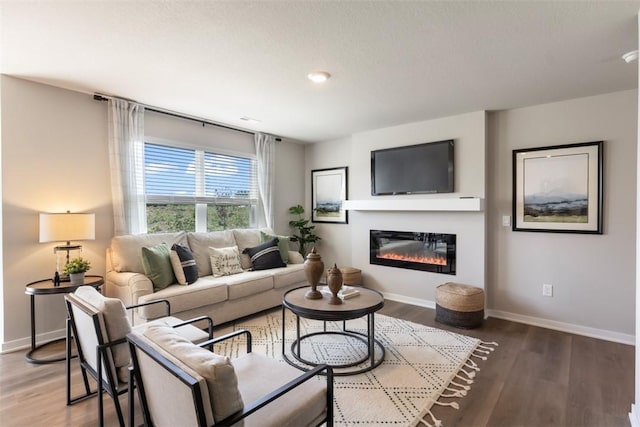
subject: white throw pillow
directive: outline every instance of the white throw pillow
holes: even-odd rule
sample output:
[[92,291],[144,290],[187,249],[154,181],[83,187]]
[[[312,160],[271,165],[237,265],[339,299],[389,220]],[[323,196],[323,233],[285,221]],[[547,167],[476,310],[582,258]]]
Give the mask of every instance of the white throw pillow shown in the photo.
[[212,272],[215,277],[223,276],[241,273],[243,272],[239,250],[237,246],[230,246],[232,247],[220,248],[208,247],[210,258]]
[[203,377],[207,383],[214,420],[218,422],[243,408],[244,404],[239,389],[235,370],[228,357],[215,354],[192,343],[180,335],[172,327],[155,321],[142,333],[149,339]]
[[224,231],[206,232],[189,232],[187,236],[189,245],[197,265],[199,277],[204,277],[212,274],[209,254],[208,249],[210,247],[222,248],[236,245],[233,232],[230,230],[222,230]]

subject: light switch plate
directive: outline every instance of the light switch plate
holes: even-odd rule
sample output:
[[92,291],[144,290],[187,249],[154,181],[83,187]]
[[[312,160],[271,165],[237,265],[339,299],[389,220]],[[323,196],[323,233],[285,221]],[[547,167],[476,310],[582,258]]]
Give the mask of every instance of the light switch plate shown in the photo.
[[502,218],[502,226],[507,227],[511,226],[511,217],[508,215],[503,215]]

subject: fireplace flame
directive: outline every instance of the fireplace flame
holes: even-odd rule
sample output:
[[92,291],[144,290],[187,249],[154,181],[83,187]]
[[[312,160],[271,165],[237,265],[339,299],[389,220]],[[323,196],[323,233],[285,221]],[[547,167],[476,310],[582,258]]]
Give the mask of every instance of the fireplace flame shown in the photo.
[[419,256],[415,256],[403,254],[391,253],[386,253],[382,254],[377,254],[376,257],[378,258],[394,260],[401,261],[406,261],[418,263],[438,265],[442,266],[446,266],[447,262],[446,258],[437,257]]

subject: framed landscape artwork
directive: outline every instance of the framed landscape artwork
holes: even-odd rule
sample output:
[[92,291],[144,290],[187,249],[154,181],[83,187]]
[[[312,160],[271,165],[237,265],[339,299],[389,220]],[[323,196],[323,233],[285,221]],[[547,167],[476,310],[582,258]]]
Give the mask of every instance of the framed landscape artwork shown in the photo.
[[513,150],[513,231],[528,231],[570,233],[602,234],[603,186],[602,158],[603,141]]
[[312,222],[323,223],[348,223],[348,213],[344,208],[344,203],[347,198],[347,187],[348,167],[339,167],[337,168],[312,170],[311,182],[312,198]]

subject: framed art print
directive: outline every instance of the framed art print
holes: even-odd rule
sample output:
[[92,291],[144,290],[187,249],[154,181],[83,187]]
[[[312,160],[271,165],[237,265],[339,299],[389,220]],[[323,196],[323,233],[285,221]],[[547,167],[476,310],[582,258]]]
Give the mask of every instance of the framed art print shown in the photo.
[[348,167],[340,167],[338,168],[312,170],[311,182],[312,198],[312,222],[323,223],[348,223],[348,213],[344,208],[344,203],[347,198],[347,187]]
[[531,231],[546,232],[602,234],[603,186],[603,141],[513,150],[513,231]]

